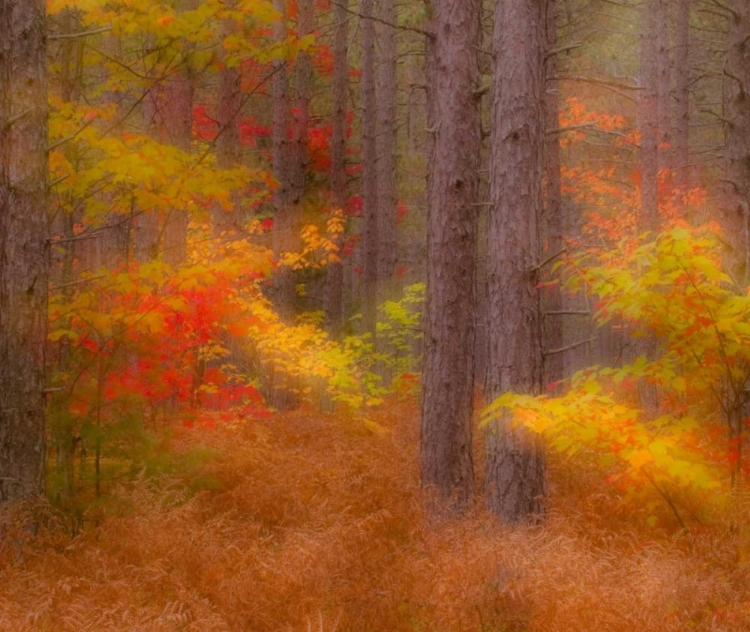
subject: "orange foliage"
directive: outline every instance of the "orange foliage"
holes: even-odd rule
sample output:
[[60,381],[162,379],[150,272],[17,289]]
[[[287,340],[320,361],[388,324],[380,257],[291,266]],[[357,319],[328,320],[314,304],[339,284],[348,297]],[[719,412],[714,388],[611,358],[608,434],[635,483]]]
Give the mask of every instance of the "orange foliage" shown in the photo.
[[[338,630],[362,631],[473,630],[554,632],[719,630],[737,631],[750,629],[750,570],[724,527],[675,536],[645,527],[645,510],[624,505],[611,492],[585,455],[551,463],[552,511],[545,528],[502,529],[486,514],[426,527],[418,482],[418,429],[414,407],[403,404],[365,422],[359,417],[326,417],[300,413],[197,432],[183,430],[171,439],[170,451],[184,454],[200,445],[215,450],[215,458],[193,475],[142,479],[119,490],[121,508],[104,517],[90,508],[88,518],[97,524],[72,541],[67,534],[62,516],[45,507],[35,509],[44,526],[36,537],[15,528],[19,516],[5,516],[6,536],[0,543],[0,628],[6,630],[117,630],[130,631],[181,630],[219,631]],[[746,510],[735,524],[748,524]]]

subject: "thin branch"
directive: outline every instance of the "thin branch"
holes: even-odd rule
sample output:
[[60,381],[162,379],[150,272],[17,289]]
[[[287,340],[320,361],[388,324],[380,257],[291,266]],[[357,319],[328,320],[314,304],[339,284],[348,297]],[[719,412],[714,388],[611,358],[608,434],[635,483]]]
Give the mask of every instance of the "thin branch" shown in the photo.
[[84,38],[89,36],[108,32],[112,31],[112,26],[75,33],[59,34],[47,35],[47,41],[62,40],[66,40]]
[[672,511],[681,527],[683,530],[687,530],[686,526],[679,513],[669,494],[659,487],[644,466],[641,470],[653,486],[666,502]]
[[398,30],[409,31],[421,34],[433,39],[435,38],[434,33],[416,27],[404,26],[392,23],[374,16],[366,16],[343,5],[333,0],[331,3],[344,9],[349,13],[363,19],[368,19],[373,21]]
[[6,129],[10,128],[13,124],[20,120],[24,118],[32,112],[33,112],[34,108],[30,108],[16,115],[12,116],[6,120],[5,125]]
[[533,268],[532,267],[531,272],[535,272],[540,270],[553,261],[559,257],[567,252],[567,248],[563,248],[563,249],[556,253],[550,256],[546,259]]
[[596,127],[597,122],[589,122],[573,125],[557,128],[545,130],[545,134],[549,135],[553,135],[560,134],[570,131],[589,128]]
[[555,55],[572,50],[579,48],[583,45],[583,41],[578,41],[570,44],[553,49],[549,50],[544,57],[548,58]]
[[595,341],[599,338],[595,335],[594,337],[569,345],[565,347],[553,350],[548,351],[543,353],[544,356],[547,357],[567,352]]
[[50,152],[59,147],[74,139],[87,128],[91,125],[94,119],[92,119],[80,127],[77,131],[70,135],[54,143],[47,148],[47,152]]

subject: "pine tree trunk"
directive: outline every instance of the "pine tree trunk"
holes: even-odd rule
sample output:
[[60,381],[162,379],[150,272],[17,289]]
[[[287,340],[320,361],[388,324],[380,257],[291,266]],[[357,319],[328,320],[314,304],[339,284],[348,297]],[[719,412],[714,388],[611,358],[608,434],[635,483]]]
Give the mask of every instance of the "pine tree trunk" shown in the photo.
[[[558,134],[547,134],[545,138],[545,179],[546,185],[544,211],[544,226],[549,257],[561,253],[563,246],[563,207],[561,185],[560,139]],[[563,295],[559,285],[546,291],[545,302],[545,351],[563,348],[564,317],[556,312],[563,312]],[[545,130],[559,129],[559,94],[557,85],[547,85],[545,108]],[[545,358],[545,371],[544,380],[546,384],[559,382],[564,377],[564,354],[554,354]],[[547,9],[546,39],[548,51],[557,47],[556,12],[556,0],[551,0]],[[557,55],[551,55],[547,60],[546,71],[549,77],[557,75]],[[543,270],[547,277],[554,278],[547,271]]]
[[671,77],[671,62],[670,25],[670,0],[658,0],[656,7],[656,16],[655,20],[656,30],[657,58],[657,87],[658,109],[658,136],[659,140],[658,159],[658,170],[669,170],[673,168],[672,133]]
[[363,166],[363,259],[362,266],[363,270],[361,290],[362,332],[375,336],[376,328],[378,296],[378,189],[377,166],[377,135],[378,131],[374,23],[371,18],[374,14],[373,0],[362,0],[360,8],[362,17],[362,71],[361,82],[362,86]]
[[[194,83],[190,68],[190,47],[186,47],[179,67],[169,81],[165,89],[164,124],[167,142],[187,153],[191,150],[194,94]],[[179,266],[187,260],[187,237],[189,218],[187,210],[183,208],[175,208],[170,210],[165,220],[164,233],[164,261],[173,266]],[[195,10],[197,0],[180,0],[177,4],[177,10],[181,12]]]
[[47,100],[47,84],[45,34],[45,0],[6,0],[0,3],[0,503],[36,497],[44,492],[45,448],[45,398],[44,389],[49,263],[48,239]]
[[736,277],[744,287],[750,280],[750,4],[743,0],[736,0],[733,4],[734,15],[730,17],[729,45],[725,71],[726,94],[727,98],[726,114],[731,124],[726,126],[726,178],[725,205],[723,227],[732,247],[729,260]]
[[[230,169],[242,163],[242,151],[239,134],[239,121],[241,114],[242,101],[240,72],[238,67],[226,65],[226,55],[222,53],[223,63],[219,76],[217,106],[217,119],[219,131],[219,135],[216,140],[217,165],[223,169]],[[237,226],[240,221],[239,214],[239,195],[234,191],[232,199],[232,210],[230,214],[219,205],[214,205],[212,216],[215,234],[220,234]],[[225,20],[222,26],[222,35],[227,36],[236,31],[236,25],[234,21]]]
[[[388,281],[392,278],[397,260],[397,223],[396,210],[397,204],[396,181],[396,97],[397,89],[396,66],[397,46],[395,29],[379,23],[378,32],[378,46],[380,54],[378,90],[378,134],[377,138],[378,174],[378,224],[379,252],[378,271],[379,287],[385,291],[381,300],[388,296]],[[398,22],[394,0],[380,0],[380,19],[391,24]]]
[[640,81],[641,87],[638,111],[639,128],[641,133],[640,154],[641,182],[641,206],[640,229],[644,231],[657,231],[659,226],[658,199],[658,174],[659,166],[658,147],[659,141],[658,118],[659,114],[658,107],[659,100],[658,87],[658,60],[657,21],[659,0],[644,0],[641,10],[640,57]]
[[[333,49],[334,57],[331,156],[331,205],[334,210],[345,210],[347,193],[346,177],[346,144],[347,108],[349,66],[348,57],[348,0],[340,0],[333,5],[335,29]],[[327,272],[325,309],[326,329],[333,339],[339,339],[342,333],[343,315],[343,265],[340,261],[329,264]],[[344,244],[344,233],[334,238],[340,254]]]
[[[546,0],[498,0],[495,14],[490,177],[491,202],[488,231],[488,333],[489,343],[486,388],[489,401],[508,391],[535,395],[541,393],[543,376],[542,337],[538,275],[534,269],[541,260],[540,225],[542,205],[542,166],[545,80],[544,72]],[[513,426],[507,413],[489,426],[486,441],[485,491],[487,506],[505,523],[539,520],[544,512],[546,490],[545,455],[540,439],[522,428]]]
[[[278,184],[274,199],[275,211],[273,239],[274,255],[278,261],[285,252],[289,252],[295,225],[291,200],[291,148],[288,135],[290,125],[289,88],[289,75],[286,60],[276,60],[274,64],[274,72],[272,93],[273,105],[273,171]],[[294,275],[290,268],[280,267],[274,273],[274,302],[281,317],[288,322],[293,319],[296,293]],[[283,42],[286,38],[286,22],[284,17],[274,25],[274,38],[276,42]],[[274,0],[273,4],[275,9],[284,16],[286,12],[286,0]]]
[[472,429],[474,370],[473,358],[475,331],[473,315],[475,302],[476,246],[481,146],[481,107],[477,94],[481,81],[478,56],[481,20],[481,0],[434,0],[431,29],[435,36],[427,41],[428,114],[431,142],[428,179],[428,229],[427,290],[424,323],[424,350],[421,451],[422,484],[431,496],[433,513],[443,509],[463,511],[471,504],[474,491],[472,448]]
[[676,183],[679,188],[684,191],[690,187],[689,158],[690,136],[690,30],[691,0],[678,0],[676,43],[676,49],[674,58],[675,76],[675,102],[674,153],[674,166],[677,174]]

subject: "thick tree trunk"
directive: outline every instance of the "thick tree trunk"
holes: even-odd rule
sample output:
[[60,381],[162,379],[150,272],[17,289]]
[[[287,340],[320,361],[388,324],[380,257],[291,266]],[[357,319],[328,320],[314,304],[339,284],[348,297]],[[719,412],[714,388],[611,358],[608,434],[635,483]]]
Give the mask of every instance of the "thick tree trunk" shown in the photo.
[[[540,222],[542,206],[542,164],[545,80],[544,73],[546,0],[498,0],[495,14],[490,177],[491,202],[488,231],[488,292],[489,302],[488,333],[489,343],[486,388],[489,401],[506,392],[538,394],[542,391],[543,368],[540,299],[535,268],[540,261]],[[487,506],[505,523],[539,520],[544,511],[546,490],[544,449],[540,439],[522,428],[513,426],[511,417],[507,413],[491,425],[487,433],[485,487]]]
[[727,103],[726,112],[730,123],[726,128],[726,180],[725,205],[723,221],[725,233],[733,249],[728,260],[743,288],[750,281],[750,4],[743,0],[736,0],[733,4],[734,13],[730,18],[729,45],[725,71]]
[[[396,181],[396,101],[397,89],[396,66],[397,47],[395,29],[380,23],[378,30],[378,46],[380,53],[378,92],[378,134],[377,138],[378,172],[378,223],[379,253],[378,270],[379,288],[386,290],[389,281],[393,275],[397,259],[397,221],[396,210],[397,204]],[[380,0],[380,18],[385,22],[394,24],[398,21],[394,0]],[[387,298],[389,292],[385,292],[381,299]]]
[[377,102],[375,52],[374,23],[371,18],[374,14],[373,0],[362,0],[360,8],[362,17],[362,82],[363,170],[363,259],[362,264],[363,270],[361,290],[362,331],[375,336],[377,316],[378,292],[378,210],[377,155]]
[[690,132],[690,30],[691,0],[678,0],[676,39],[676,47],[674,59],[675,75],[675,123],[673,136],[674,146],[674,167],[676,171],[676,185],[685,192],[690,186],[689,162]]
[[44,492],[45,446],[45,402],[44,387],[48,281],[49,275],[48,228],[47,111],[47,83],[45,37],[45,0],[6,0],[0,3],[0,503],[36,497]]
[[[552,256],[562,251],[564,230],[563,219],[563,207],[561,187],[561,166],[559,134],[550,134],[545,136],[545,179],[546,185],[544,211],[544,227],[546,236],[548,256]],[[548,351],[563,348],[564,317],[556,312],[563,312],[563,295],[559,285],[547,290],[545,303],[545,335],[544,348]],[[550,130],[559,128],[559,94],[557,85],[547,85],[545,104],[545,129]],[[559,382],[564,377],[564,354],[554,354],[545,358],[545,371],[544,380],[546,384]],[[547,10],[546,39],[548,51],[555,49],[557,44],[556,13],[556,0],[550,0]],[[557,59],[555,54],[547,59],[546,71],[549,76],[557,75]]]
[[641,87],[638,111],[638,121],[641,134],[640,151],[641,186],[641,203],[640,230],[658,231],[659,223],[658,201],[659,141],[658,118],[659,114],[658,73],[659,67],[658,60],[657,21],[659,0],[644,0],[641,10],[640,57],[640,81]]
[[473,315],[475,300],[474,291],[481,141],[481,102],[476,94],[481,82],[478,56],[481,20],[481,0],[434,0],[431,25],[434,38],[428,40],[427,72],[428,76],[429,126],[432,137],[428,178],[428,242],[423,381],[421,457],[423,486],[437,503],[431,505],[434,512],[444,508],[460,511],[471,505],[474,489],[472,450],[472,425],[474,372],[473,351],[475,332]]
[[[346,178],[346,140],[348,81],[349,68],[348,55],[348,0],[341,0],[333,5],[335,29],[333,49],[334,58],[331,154],[331,205],[334,210],[345,210],[347,193]],[[326,288],[325,314],[327,331],[335,339],[339,339],[342,333],[343,315],[343,265],[341,261],[328,265]],[[335,243],[341,253],[344,243],[344,234],[336,236]]]

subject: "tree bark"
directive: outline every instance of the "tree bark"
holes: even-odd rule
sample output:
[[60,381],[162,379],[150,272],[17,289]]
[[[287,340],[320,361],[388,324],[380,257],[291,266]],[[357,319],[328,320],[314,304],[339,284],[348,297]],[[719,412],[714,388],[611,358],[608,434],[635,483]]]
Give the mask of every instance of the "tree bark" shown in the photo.
[[[164,124],[166,139],[168,143],[187,153],[191,150],[194,94],[194,83],[190,67],[190,46],[187,45],[183,54],[180,65],[169,79],[165,89]],[[164,230],[164,261],[173,266],[179,266],[187,260],[187,238],[189,218],[187,210],[183,208],[172,208],[166,216]],[[177,11],[182,12],[195,10],[197,0],[178,0]]]
[[[241,82],[239,67],[227,65],[226,54],[222,52],[222,59],[223,63],[219,75],[217,107],[217,118],[219,133],[216,142],[217,165],[223,169],[230,169],[242,163],[242,150],[239,133],[239,120],[242,103]],[[230,214],[218,204],[213,207],[213,214],[214,232],[218,235],[239,225],[239,195],[235,192],[232,196],[233,207]],[[222,33],[226,36],[236,31],[236,25],[234,21],[225,20],[222,26]]]
[[[378,229],[379,247],[378,276],[380,289],[385,291],[386,296],[381,296],[381,300],[387,297],[387,284],[393,275],[397,259],[397,233],[396,152],[396,104],[397,86],[396,67],[397,45],[395,28],[379,23],[378,40],[380,55],[378,91],[378,134],[377,138],[378,174]],[[380,0],[380,19],[393,25],[398,21],[394,0]]]
[[[273,106],[273,172],[278,185],[274,198],[275,212],[273,242],[274,255],[278,261],[290,248],[294,226],[293,208],[291,202],[291,148],[288,134],[290,125],[289,90],[289,78],[286,60],[276,60],[274,64],[274,72],[272,92]],[[279,267],[274,274],[274,298],[277,309],[282,318],[288,322],[293,319],[296,293],[293,271],[285,267]],[[286,41],[286,0],[274,0],[273,6],[283,17],[274,26],[274,40],[280,43]]]
[[674,151],[674,167],[676,171],[676,183],[679,189],[686,191],[690,185],[689,163],[690,139],[690,30],[691,0],[678,0],[676,40],[676,48],[674,60],[675,74],[675,104]]
[[[544,227],[546,235],[548,257],[561,252],[564,240],[563,209],[561,186],[561,172],[560,143],[558,134],[546,134],[545,139],[545,179],[546,185],[544,211]],[[564,339],[564,318],[558,315],[552,315],[545,318],[545,338],[544,349],[549,350],[562,348]],[[546,98],[544,103],[545,117],[545,130],[559,129],[559,93],[557,84],[547,85]],[[544,382],[548,384],[560,382],[564,375],[564,354],[556,354],[545,358]],[[556,0],[550,0],[547,10],[546,41],[548,51],[557,48],[556,8],[557,4]],[[563,312],[563,297],[561,287],[558,285],[546,291],[545,312]],[[552,55],[547,60],[546,71],[549,76],[557,76],[557,55]],[[551,277],[545,269],[542,272]]]
[[658,170],[669,170],[673,168],[672,134],[671,75],[670,12],[670,0],[658,0],[655,8],[656,12],[655,20],[657,53],[657,66],[658,132],[659,143],[658,158]]
[[473,352],[475,329],[473,314],[475,301],[476,245],[481,145],[481,102],[476,94],[481,82],[478,53],[481,34],[481,0],[435,0],[432,5],[432,37],[427,43],[428,102],[428,125],[432,136],[428,178],[428,223],[427,288],[424,324],[424,349],[421,450],[422,485],[431,495],[433,513],[445,509],[462,511],[471,505],[474,491],[472,448],[472,427],[474,372]]
[[45,0],[6,0],[0,3],[0,503],[37,497],[44,492],[45,448],[45,397],[44,390],[48,279],[49,275],[48,227],[47,110],[47,81],[45,35]]
[[641,87],[638,111],[639,128],[641,133],[640,152],[641,184],[641,204],[640,229],[644,231],[657,231],[659,226],[658,196],[659,146],[658,113],[658,52],[657,31],[659,27],[657,23],[658,5],[661,0],[644,0],[641,10],[640,57],[640,81]]
[[[331,205],[334,210],[345,210],[347,194],[346,177],[346,148],[347,102],[349,82],[348,41],[348,0],[340,0],[333,5],[335,29],[333,49],[334,60],[333,79],[333,92],[330,184],[331,188]],[[343,317],[343,265],[340,261],[329,264],[327,272],[325,309],[326,329],[333,339],[339,339],[342,333]],[[334,238],[340,254],[344,244],[343,233]]]
[[[541,392],[543,374],[542,327],[536,266],[540,261],[540,221],[542,206],[542,162],[545,78],[544,73],[546,0],[499,0],[496,7],[494,37],[494,76],[492,90],[492,116],[490,178],[491,201],[488,231],[488,336],[489,342],[486,387],[488,401],[508,391],[536,395]],[[485,495],[488,507],[505,523],[539,520],[544,512],[546,489],[545,457],[541,439],[520,427],[515,427],[507,412],[489,426],[486,441]]]
[[727,117],[731,123],[725,127],[726,143],[726,180],[723,228],[732,248],[729,259],[730,266],[745,287],[750,279],[750,4],[742,0],[736,0],[733,4],[734,13],[730,18],[729,45],[725,71],[727,105],[726,109]]
[[362,264],[363,270],[361,290],[362,332],[371,334],[374,339],[376,332],[378,293],[378,210],[377,135],[378,131],[374,25],[372,18],[374,15],[373,0],[362,0],[360,8],[362,17],[362,70],[361,83],[362,87],[363,167],[363,260]]

